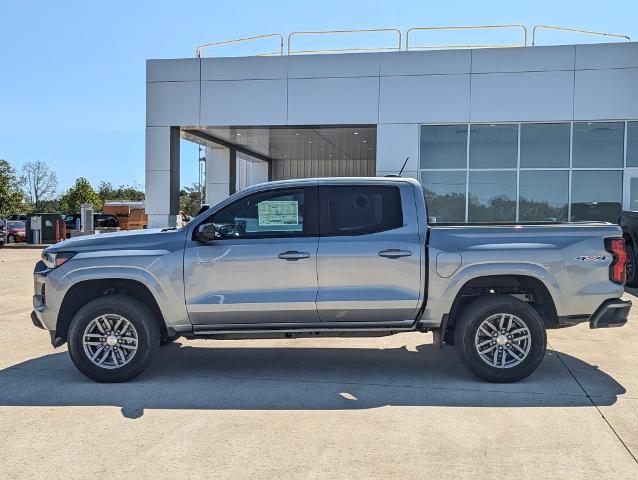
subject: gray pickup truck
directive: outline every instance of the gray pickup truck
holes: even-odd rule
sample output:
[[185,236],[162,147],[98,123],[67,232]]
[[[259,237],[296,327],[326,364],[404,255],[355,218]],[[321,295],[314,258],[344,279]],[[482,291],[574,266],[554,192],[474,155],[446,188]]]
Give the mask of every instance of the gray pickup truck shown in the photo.
[[454,345],[463,363],[480,378],[495,382],[518,381],[533,372],[544,358],[547,330],[589,321],[591,329],[625,325],[631,303],[622,299],[627,257],[620,227],[611,224],[485,225],[429,226],[424,191],[416,180],[397,178],[332,178],[272,182],[244,189],[199,215],[184,228],[100,234],[64,241],[46,249],[35,268],[33,324],[49,331],[54,348],[67,342],[71,358],[80,371],[95,381],[116,382],[132,379],[148,366],[159,347],[180,337],[218,339],[337,336],[380,336],[406,332],[433,332],[436,345]]

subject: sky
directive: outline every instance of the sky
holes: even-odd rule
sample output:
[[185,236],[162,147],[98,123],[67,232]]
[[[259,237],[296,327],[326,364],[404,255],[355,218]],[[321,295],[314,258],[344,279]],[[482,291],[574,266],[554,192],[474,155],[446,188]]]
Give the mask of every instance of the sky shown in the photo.
[[[145,60],[151,58],[192,58],[198,44],[276,32],[286,34],[295,31],[379,28],[398,28],[404,32],[410,27],[425,26],[498,24],[553,25],[626,34],[638,41],[638,2],[606,0],[465,1],[359,0],[270,1],[266,0],[153,1],[119,0],[100,1],[0,0],[0,156],[19,169],[27,161],[43,160],[57,173],[61,191],[69,187],[78,176],[85,176],[95,186],[102,181],[120,184],[144,185],[145,75]],[[189,185],[197,180],[198,147],[183,141],[181,157],[181,185]],[[592,42],[590,37],[545,34],[545,44]],[[497,41],[503,38],[488,32],[481,34],[481,41]],[[241,55],[250,51],[237,49],[232,52]]]

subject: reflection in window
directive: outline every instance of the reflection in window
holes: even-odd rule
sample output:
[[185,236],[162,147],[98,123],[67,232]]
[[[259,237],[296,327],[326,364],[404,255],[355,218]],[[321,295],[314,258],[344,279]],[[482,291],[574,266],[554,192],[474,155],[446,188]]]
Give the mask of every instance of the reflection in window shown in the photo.
[[424,191],[428,212],[429,223],[456,222],[465,222],[465,209],[466,171],[423,171],[421,177],[421,182],[424,188]]
[[421,127],[421,138],[420,161],[421,168],[431,168],[435,169],[450,168],[466,168],[467,154],[467,125],[427,125]]
[[334,235],[355,235],[372,233],[395,229],[403,226],[403,218],[400,194],[399,188],[392,186],[381,186],[377,185],[365,186],[327,186],[328,218],[323,233]]
[[469,173],[469,201],[468,218],[470,222],[506,222],[515,221],[516,217],[516,172],[508,171],[474,171]]
[[[591,122],[526,123],[516,124],[470,124],[468,136],[467,125],[438,125],[421,127],[421,141],[420,176],[428,204],[430,220],[436,222],[461,222],[465,219],[476,222],[536,221],[599,220],[617,221],[616,215],[622,205],[622,181],[626,155],[626,166],[638,168],[638,121],[624,122]],[[469,148],[469,173],[466,169],[466,155]],[[631,205],[638,202],[629,197]],[[519,165],[517,184],[516,170]],[[515,205],[518,198],[518,213]],[[572,187],[570,199],[570,178]]]
[[287,189],[283,190],[256,193],[226,207],[213,215],[212,220],[215,225],[217,238],[252,238],[266,236],[299,236],[303,234],[304,202],[304,189]]
[[570,125],[567,123],[559,123],[555,124],[521,124],[520,166],[523,168],[557,168],[569,166],[570,135]]
[[622,198],[622,187],[623,171],[598,171],[593,170],[589,171],[572,171],[571,221],[594,220],[617,222],[620,215]]
[[638,167],[638,122],[628,122],[627,127],[627,159],[626,159],[628,167]]
[[573,168],[623,168],[624,140],[624,122],[582,122],[573,124]]
[[519,199],[519,221],[556,221],[566,209],[568,200],[568,171],[521,171],[520,176]]
[[508,125],[490,124],[488,125],[472,125],[470,128],[470,156],[469,163],[471,169],[482,168],[517,168],[518,138],[518,125],[506,124]]

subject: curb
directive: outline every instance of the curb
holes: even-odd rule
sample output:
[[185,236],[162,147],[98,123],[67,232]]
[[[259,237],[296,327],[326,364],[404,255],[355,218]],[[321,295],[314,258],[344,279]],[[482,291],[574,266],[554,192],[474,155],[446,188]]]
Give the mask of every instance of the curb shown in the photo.
[[10,250],[14,249],[18,250],[23,249],[43,249],[51,245],[46,244],[34,244],[20,243],[17,243],[13,244],[6,244],[1,248],[4,250]]

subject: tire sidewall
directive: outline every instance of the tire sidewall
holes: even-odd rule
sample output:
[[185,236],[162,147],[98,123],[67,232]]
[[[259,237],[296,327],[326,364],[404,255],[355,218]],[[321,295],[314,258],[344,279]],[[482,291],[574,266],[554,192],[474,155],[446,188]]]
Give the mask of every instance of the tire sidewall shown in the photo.
[[[74,316],[69,329],[68,338],[68,350],[74,364],[84,375],[98,382],[120,382],[129,380],[140,374],[147,367],[159,346],[159,328],[149,309],[143,304],[133,298],[122,295],[108,295],[91,301],[81,308]],[[93,364],[84,351],[82,338],[87,325],[94,319],[105,314],[116,314],[125,318],[135,327],[138,337],[138,348],[132,360],[124,366],[116,369],[105,369]]]
[[[455,347],[464,364],[475,374],[481,378],[493,382],[504,383],[518,381],[528,376],[539,366],[545,355],[547,340],[544,322],[536,310],[524,302],[512,297],[504,296],[492,297],[477,300],[466,307],[463,312],[455,331]],[[480,356],[475,346],[475,336],[478,328],[484,320],[493,315],[502,313],[512,314],[518,317],[530,331],[531,339],[531,348],[526,358],[518,365],[507,368],[499,368],[488,365]]]

